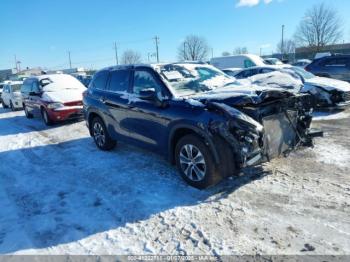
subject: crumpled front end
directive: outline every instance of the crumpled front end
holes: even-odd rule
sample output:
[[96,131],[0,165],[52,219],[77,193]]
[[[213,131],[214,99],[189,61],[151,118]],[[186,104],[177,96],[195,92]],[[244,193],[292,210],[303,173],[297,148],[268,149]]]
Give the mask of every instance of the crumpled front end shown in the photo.
[[303,146],[313,146],[312,138],[316,136],[322,136],[322,132],[310,130],[312,108],[311,107],[312,101],[309,95],[300,95],[296,96],[285,97],[277,100],[272,100],[264,101],[258,104],[248,104],[237,107],[228,106],[227,104],[216,102],[209,102],[208,106],[214,110],[221,111],[227,121],[213,121],[210,125],[210,129],[211,133],[219,135],[229,143],[235,153],[236,163],[240,168],[260,164],[274,158],[284,155]]

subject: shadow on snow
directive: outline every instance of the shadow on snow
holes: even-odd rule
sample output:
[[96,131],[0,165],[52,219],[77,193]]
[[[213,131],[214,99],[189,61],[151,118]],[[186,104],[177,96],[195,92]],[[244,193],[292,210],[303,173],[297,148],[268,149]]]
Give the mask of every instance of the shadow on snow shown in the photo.
[[97,150],[91,138],[84,138],[58,144],[8,151],[0,153],[0,162],[5,164],[0,164],[0,189],[4,191],[5,199],[0,199],[0,205],[13,207],[8,209],[4,208],[0,209],[0,253],[7,253],[34,248],[44,248],[72,242],[83,239],[93,234],[123,227],[127,224],[145,220],[161,212],[181,206],[190,206],[209,201],[215,201],[227,196],[239,188],[266,175],[259,167],[253,168],[245,175],[230,180],[226,179],[220,184],[210,189],[201,191],[187,186],[179,176],[175,168],[160,157],[148,152],[121,144],[113,152],[104,152]]

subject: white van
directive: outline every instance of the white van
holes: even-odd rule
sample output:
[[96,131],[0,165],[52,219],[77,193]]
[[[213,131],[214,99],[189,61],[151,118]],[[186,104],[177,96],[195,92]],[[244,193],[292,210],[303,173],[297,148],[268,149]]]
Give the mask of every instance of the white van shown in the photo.
[[210,64],[220,69],[235,68],[248,68],[256,66],[266,66],[266,64],[263,59],[259,56],[251,54],[244,54],[242,55],[238,55],[219,57],[213,58],[211,59]]
[[22,102],[20,90],[23,83],[22,81],[11,81],[4,85],[3,90],[1,97],[3,108],[7,108],[10,107],[12,111],[23,108],[22,107]]

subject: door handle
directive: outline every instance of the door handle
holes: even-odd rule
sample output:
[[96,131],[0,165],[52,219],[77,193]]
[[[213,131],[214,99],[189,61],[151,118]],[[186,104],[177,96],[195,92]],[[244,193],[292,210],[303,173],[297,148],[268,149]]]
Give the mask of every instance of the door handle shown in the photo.
[[103,97],[102,97],[98,100],[101,102],[105,104],[106,103],[106,99]]

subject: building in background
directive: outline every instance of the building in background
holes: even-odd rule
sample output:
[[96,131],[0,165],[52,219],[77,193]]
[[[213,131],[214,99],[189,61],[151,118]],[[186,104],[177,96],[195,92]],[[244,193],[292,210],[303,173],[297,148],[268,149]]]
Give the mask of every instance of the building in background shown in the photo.
[[16,75],[16,70],[14,69],[3,69],[5,70],[0,70],[0,82],[2,82],[6,80],[9,80],[15,73]]
[[350,54],[350,43],[343,43],[345,44],[340,44],[330,45],[322,47],[302,47],[296,48],[296,53],[295,55],[296,59],[308,59],[312,60],[314,59],[316,54],[319,53],[325,53],[329,52],[333,54]]

